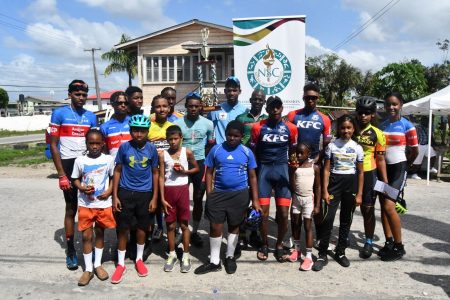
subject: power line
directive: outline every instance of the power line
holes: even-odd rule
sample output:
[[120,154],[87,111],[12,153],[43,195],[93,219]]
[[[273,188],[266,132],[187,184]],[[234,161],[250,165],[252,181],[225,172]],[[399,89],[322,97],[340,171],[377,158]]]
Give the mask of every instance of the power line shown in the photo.
[[333,49],[333,51],[335,51],[352,40],[373,23],[383,16],[385,14],[397,4],[400,0],[392,0],[389,2],[368,20],[358,28],[356,32],[354,32],[346,37],[345,39],[336,45]]

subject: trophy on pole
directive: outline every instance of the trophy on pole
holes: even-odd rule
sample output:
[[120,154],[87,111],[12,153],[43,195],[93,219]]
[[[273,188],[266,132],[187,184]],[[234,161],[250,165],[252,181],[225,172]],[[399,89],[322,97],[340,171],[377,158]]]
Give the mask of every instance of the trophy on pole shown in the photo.
[[[196,64],[197,65],[199,85],[199,90],[202,100],[204,107],[204,111],[209,111],[221,109],[218,105],[217,81],[216,70],[216,60],[209,60],[210,49],[207,42],[209,35],[209,29],[206,27],[201,30],[202,38],[202,46],[200,50],[201,58]],[[202,65],[210,67],[211,76],[212,80],[212,94],[210,89],[205,87],[205,84]]]

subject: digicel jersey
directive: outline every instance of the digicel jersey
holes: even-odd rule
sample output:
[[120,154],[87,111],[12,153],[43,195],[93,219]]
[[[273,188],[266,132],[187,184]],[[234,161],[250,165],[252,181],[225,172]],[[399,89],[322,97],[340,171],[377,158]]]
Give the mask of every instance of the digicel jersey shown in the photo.
[[72,109],[71,105],[56,109],[52,114],[50,125],[51,129],[50,136],[58,136],[60,141],[60,151],[61,159],[69,159],[81,156],[86,149],[85,136],[88,130],[92,127],[96,127],[97,123],[95,114],[84,109],[78,110]]
[[328,117],[317,110],[307,111],[303,109],[288,112],[287,119],[295,125],[298,129],[298,142],[308,142],[311,146],[311,157],[315,157],[319,153],[320,145],[320,138],[322,134],[323,139],[331,139],[331,122]]
[[115,158],[120,145],[130,140],[131,140],[130,128],[128,123],[130,118],[129,116],[126,116],[122,122],[114,118],[112,118],[100,126],[100,129],[105,137],[105,141],[109,152],[112,157]]

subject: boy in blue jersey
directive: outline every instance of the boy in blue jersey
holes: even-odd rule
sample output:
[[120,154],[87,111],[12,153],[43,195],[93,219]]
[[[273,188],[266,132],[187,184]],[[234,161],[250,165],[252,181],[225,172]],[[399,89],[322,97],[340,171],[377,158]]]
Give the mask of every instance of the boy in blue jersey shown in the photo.
[[[256,210],[261,211],[258,198],[256,174],[255,170],[257,166],[254,156],[251,150],[241,144],[244,131],[244,127],[242,123],[234,120],[227,125],[226,132],[226,141],[213,147],[206,158],[205,163],[207,167],[206,174],[206,187],[207,199],[205,209],[205,216],[210,222],[210,262],[204,264],[195,270],[194,274],[204,274],[221,270],[220,255],[222,236],[225,220],[228,224],[228,230],[227,249],[224,264],[227,274],[234,274],[237,268],[234,253],[238,241],[239,227],[244,218],[249,202],[249,196],[248,183],[249,181],[252,193],[252,205]],[[213,178],[215,172],[214,185],[213,189]]]
[[139,276],[143,277],[148,275],[148,271],[142,259],[143,255],[146,236],[146,232],[150,223],[149,212],[155,212],[157,204],[159,172],[158,165],[158,155],[155,146],[151,143],[147,141],[147,137],[150,124],[149,119],[143,115],[133,115],[130,119],[129,123],[132,140],[121,145],[116,157],[116,166],[114,170],[113,187],[113,207],[116,212],[116,219],[118,231],[118,263],[115,271],[111,279],[111,283],[119,283],[126,269],[124,262],[129,229],[136,228],[137,253],[136,254],[135,267]]

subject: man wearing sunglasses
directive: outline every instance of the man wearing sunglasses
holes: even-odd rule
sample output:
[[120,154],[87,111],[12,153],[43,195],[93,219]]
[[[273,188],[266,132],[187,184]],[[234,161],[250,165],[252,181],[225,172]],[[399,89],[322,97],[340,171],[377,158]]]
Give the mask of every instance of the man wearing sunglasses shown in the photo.
[[[57,109],[52,113],[50,125],[51,129],[50,136],[50,149],[53,161],[59,177],[59,187],[63,192],[66,205],[65,209],[64,226],[67,244],[66,261],[66,265],[69,270],[75,270],[79,267],[76,252],[74,246],[74,229],[75,217],[77,210],[78,199],[77,195],[78,191],[73,184],[70,178],[76,157],[81,156],[86,150],[85,135],[90,128],[97,126],[96,116],[91,112],[83,108],[86,102],[88,90],[88,86],[83,80],[74,80],[69,84],[68,91],[68,95],[71,100],[71,104],[67,106]],[[61,145],[58,150],[58,143]]]
[[110,102],[114,110],[114,114],[112,115],[111,119],[106,122],[99,127],[105,137],[106,146],[109,153],[111,155],[115,158],[119,148],[121,144],[131,140],[130,128],[129,127],[128,122],[130,118],[128,115],[128,107],[129,105],[128,98],[125,92],[121,91],[117,91],[112,94],[110,98]]

